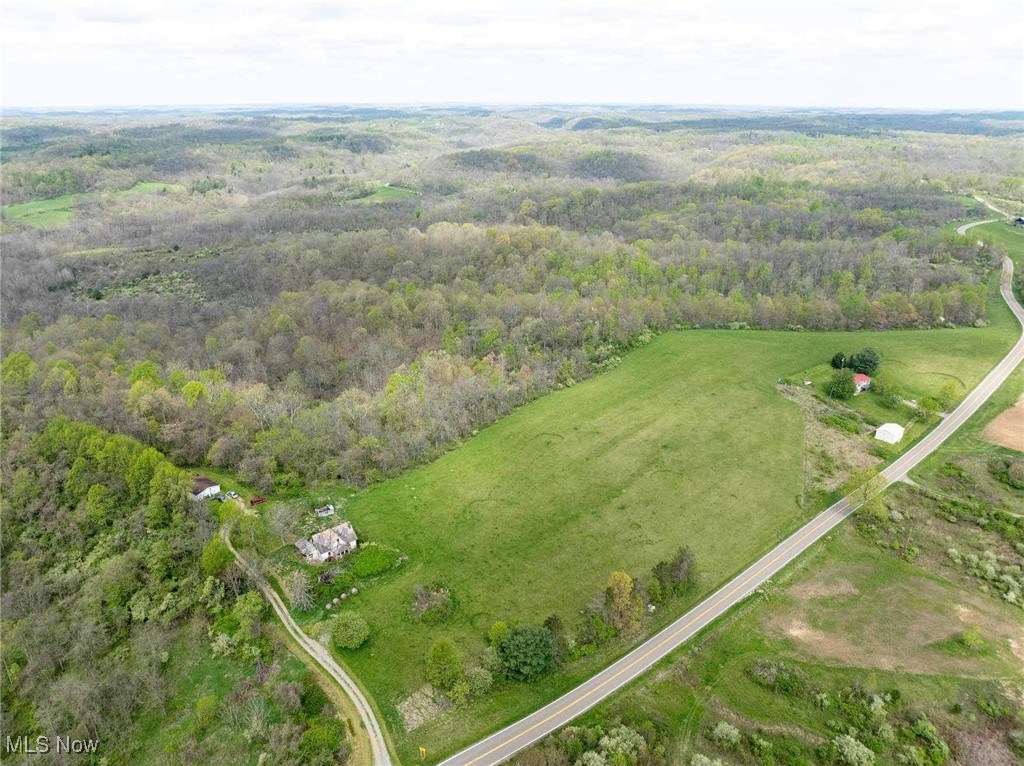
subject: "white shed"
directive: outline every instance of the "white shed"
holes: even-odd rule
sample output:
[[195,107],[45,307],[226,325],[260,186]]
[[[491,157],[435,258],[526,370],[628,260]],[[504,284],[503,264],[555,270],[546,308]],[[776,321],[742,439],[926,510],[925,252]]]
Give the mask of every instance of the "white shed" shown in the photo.
[[891,444],[895,444],[901,441],[904,435],[905,431],[904,427],[894,423],[885,423],[877,428],[875,434],[875,438],[884,442]]

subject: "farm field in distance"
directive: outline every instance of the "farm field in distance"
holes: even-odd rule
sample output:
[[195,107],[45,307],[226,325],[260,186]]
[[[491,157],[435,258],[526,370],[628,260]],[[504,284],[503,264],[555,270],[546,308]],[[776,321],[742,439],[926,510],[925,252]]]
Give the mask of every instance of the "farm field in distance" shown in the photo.
[[[629,355],[620,367],[596,379],[550,395],[501,420],[443,458],[354,496],[345,510],[364,538],[397,547],[411,560],[374,587],[371,595],[348,606],[366,617],[374,636],[364,648],[341,657],[374,694],[404,753],[425,745],[435,755],[450,751],[549,699],[611,658],[608,651],[574,664],[567,672],[531,685],[512,685],[479,703],[447,714],[404,736],[394,705],[424,684],[424,661],[433,641],[440,636],[454,637],[468,659],[483,650],[487,630],[496,619],[540,622],[553,612],[569,623],[602,589],[612,569],[641,574],[685,543],[696,552],[703,594],[733,574],[818,509],[800,506],[803,452],[803,413],[776,391],[775,380],[808,367],[838,348],[877,347],[888,369],[916,396],[932,395],[950,377],[971,388],[1013,340],[1007,323],[998,322],[990,328],[949,331],[901,331],[885,333],[802,333],[723,331],[668,333]],[[410,607],[413,587],[437,582],[449,586],[459,606],[447,623],[429,627],[414,621]],[[674,614],[696,598],[672,604]]]

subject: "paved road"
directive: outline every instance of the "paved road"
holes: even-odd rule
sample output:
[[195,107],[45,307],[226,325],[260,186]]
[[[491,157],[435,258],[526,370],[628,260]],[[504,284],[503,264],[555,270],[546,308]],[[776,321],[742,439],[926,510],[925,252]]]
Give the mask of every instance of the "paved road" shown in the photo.
[[[440,766],[492,766],[503,762],[520,750],[565,725],[624,685],[635,679],[749,595],[855,511],[861,501],[847,497],[828,508],[742,573],[663,630],[584,683],[541,709],[445,760]],[[955,410],[925,437],[880,473],[879,490],[902,478],[957,430],[994,392],[1024,358],[1024,338],[1023,334],[1013,348]],[[1004,264],[1001,294],[1024,328],[1024,310],[1014,298],[1011,289],[1013,265],[1007,258]]]
[[341,688],[351,700],[361,719],[370,741],[372,756],[372,763],[376,766],[391,766],[392,762],[382,730],[369,703],[353,679],[339,666],[325,647],[305,633],[292,617],[290,612],[277,593],[255,568],[237,552],[230,540],[228,525],[221,528],[221,535],[242,569],[255,583],[268,601],[287,631],[295,641]]

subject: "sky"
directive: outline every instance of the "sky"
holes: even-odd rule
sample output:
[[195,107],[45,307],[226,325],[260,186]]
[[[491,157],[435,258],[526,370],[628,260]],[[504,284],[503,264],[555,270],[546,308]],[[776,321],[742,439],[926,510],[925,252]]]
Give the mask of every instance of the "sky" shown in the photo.
[[692,105],[871,107],[903,109],[1024,109],[1024,4],[1018,0],[840,0],[737,2],[730,0],[647,2],[640,0],[563,0],[500,2],[489,0],[142,0],[98,2],[79,0],[3,0],[0,10],[0,105],[6,107],[270,104],[553,103],[646,103]]

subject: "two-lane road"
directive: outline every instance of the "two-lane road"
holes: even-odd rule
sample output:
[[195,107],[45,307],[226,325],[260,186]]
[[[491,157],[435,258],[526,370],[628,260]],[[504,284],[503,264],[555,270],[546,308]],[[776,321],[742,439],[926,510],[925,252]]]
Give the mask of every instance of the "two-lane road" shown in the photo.
[[[506,760],[520,750],[565,725],[624,685],[635,679],[744,599],[855,511],[860,502],[847,497],[828,508],[739,575],[670,625],[602,671],[563,696],[528,716],[445,760],[441,766],[493,766]],[[902,478],[955,432],[996,390],[1024,358],[1024,338],[1023,334],[1013,348],[951,414],[926,436],[880,473],[879,490]],[[1006,258],[1000,292],[1024,329],[1024,310],[1011,294],[1013,264]]]

